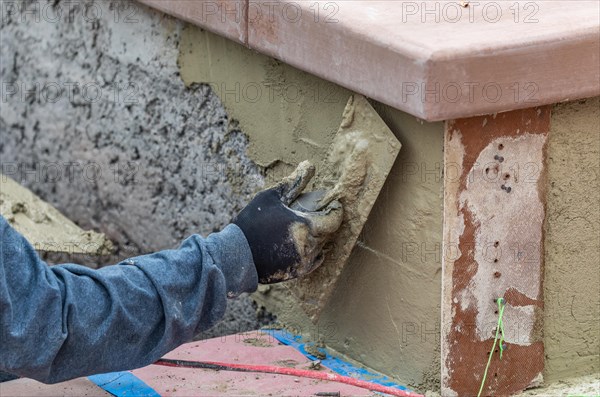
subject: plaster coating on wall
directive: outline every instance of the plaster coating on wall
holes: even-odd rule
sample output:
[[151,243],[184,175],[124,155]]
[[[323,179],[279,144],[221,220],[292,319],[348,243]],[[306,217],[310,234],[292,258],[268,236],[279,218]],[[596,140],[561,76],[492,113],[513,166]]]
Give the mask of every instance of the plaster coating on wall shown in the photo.
[[600,272],[599,268],[600,238],[600,98],[596,97],[588,100],[556,105],[552,112],[551,127],[548,149],[548,168],[549,172],[546,226],[544,299],[545,303],[544,332],[546,357],[544,377],[550,382],[572,376],[600,372],[600,338],[598,326],[600,322]]
[[[318,323],[314,325],[284,285],[261,286],[255,298],[276,314],[282,325],[293,331],[317,340],[361,363],[423,390],[439,388],[439,358],[442,209],[443,125],[439,123],[425,123],[405,113],[371,101],[374,107],[402,144],[402,149],[374,206],[350,258]],[[343,109],[350,94],[347,90],[195,27],[187,27],[183,33],[180,58],[182,77],[187,84],[209,81],[250,141],[248,155],[259,164],[267,166],[267,178],[275,180],[302,160],[308,160],[315,164],[321,163],[340,123]],[[243,95],[245,86],[249,91],[256,84],[262,87],[263,95],[257,101]],[[297,87],[301,90],[297,100],[289,101],[289,91]],[[314,92],[322,93],[316,102]]]
[[[228,117],[217,96],[205,85],[184,86],[177,67],[178,47],[183,23],[134,2],[108,1],[12,2],[12,4],[39,5],[44,12],[37,21],[34,14],[4,14],[0,27],[1,38],[0,77],[3,84],[3,96],[0,111],[0,154],[3,172],[32,190],[82,227],[104,232],[117,246],[117,258],[104,258],[100,265],[130,256],[175,246],[192,232],[205,235],[223,228],[263,184],[262,170],[245,155],[247,139],[239,130],[229,125]],[[225,320],[204,336],[232,333],[259,327],[250,299],[230,300]],[[58,14],[62,9],[62,20],[48,20]]]
[[330,143],[340,124],[343,111],[351,92],[249,49],[241,45],[202,29],[189,25],[184,30],[181,38],[179,64],[182,78],[188,85],[199,82],[208,83],[223,102],[231,118],[239,122],[240,129],[250,136],[248,153],[255,162],[264,167],[276,165],[280,163],[297,164],[307,159],[318,165],[325,156]]

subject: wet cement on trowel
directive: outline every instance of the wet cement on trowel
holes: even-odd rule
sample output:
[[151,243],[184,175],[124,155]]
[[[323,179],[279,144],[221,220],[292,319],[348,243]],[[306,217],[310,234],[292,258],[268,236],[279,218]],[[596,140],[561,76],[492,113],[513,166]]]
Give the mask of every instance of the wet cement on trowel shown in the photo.
[[107,255],[112,251],[112,244],[104,234],[91,231],[84,231],[54,208],[27,189],[7,176],[0,174],[0,213],[12,227],[23,235],[38,251],[74,254]]
[[298,298],[305,312],[316,322],[332,292],[344,266],[352,250],[401,147],[399,142],[363,96],[355,95],[350,97],[344,112],[339,130],[329,150],[329,155],[322,163],[317,174],[313,180],[312,190],[323,190],[327,192],[321,200],[322,205],[338,199],[344,208],[344,218],[341,226],[335,235],[335,239],[325,246],[326,254],[324,263],[310,274],[295,281],[284,284]]

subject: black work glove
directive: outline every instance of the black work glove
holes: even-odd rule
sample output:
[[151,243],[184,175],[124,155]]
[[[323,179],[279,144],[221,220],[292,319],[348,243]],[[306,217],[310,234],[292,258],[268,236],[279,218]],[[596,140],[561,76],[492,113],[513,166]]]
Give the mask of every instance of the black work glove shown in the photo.
[[258,193],[233,221],[243,232],[249,244],[260,282],[264,284],[280,282],[308,274],[322,264],[324,259],[323,246],[337,230],[342,222],[343,212],[341,204],[337,201],[332,201],[321,210],[313,212],[302,212],[291,209],[290,205],[302,192],[313,176],[315,171],[314,167],[307,162],[302,162],[294,172],[274,187]]

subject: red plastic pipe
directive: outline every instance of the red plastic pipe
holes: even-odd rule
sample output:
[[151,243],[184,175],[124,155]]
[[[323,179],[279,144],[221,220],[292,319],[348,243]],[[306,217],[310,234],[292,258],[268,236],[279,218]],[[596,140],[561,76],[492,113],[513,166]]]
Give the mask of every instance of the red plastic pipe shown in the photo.
[[370,382],[336,374],[285,367],[239,364],[217,362],[177,360],[163,358],[158,360],[153,364],[172,367],[193,368],[236,371],[241,372],[253,372],[277,374],[331,381],[348,384],[354,386],[373,391],[384,393],[395,396],[404,397],[424,397],[423,395],[377,384]]

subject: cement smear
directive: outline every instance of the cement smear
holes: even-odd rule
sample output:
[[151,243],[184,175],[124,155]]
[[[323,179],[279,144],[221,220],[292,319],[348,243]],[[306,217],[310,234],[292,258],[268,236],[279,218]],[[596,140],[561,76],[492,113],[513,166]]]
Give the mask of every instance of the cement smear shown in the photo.
[[[305,160],[317,165],[326,157],[328,147],[340,124],[341,116],[350,92],[306,73],[219,36],[189,25],[182,33],[179,62],[182,78],[186,84],[209,83],[214,92],[220,97],[231,118],[237,120],[241,129],[251,137],[248,148],[248,153],[259,166],[269,167],[281,162],[294,166]],[[290,172],[289,167],[283,167],[276,175],[272,173],[274,182]]]
[[0,174],[0,214],[39,251],[81,254],[102,255],[108,255],[113,248],[111,243],[104,234],[91,231],[84,231],[63,215],[59,211],[7,176]]
[[553,110],[548,147],[548,183],[545,245],[544,316],[544,335],[546,359],[544,377],[549,382],[573,376],[600,372],[600,273],[598,266],[600,251],[600,97],[582,101],[556,105]]
[[401,147],[399,142],[363,96],[353,95],[349,100],[344,112],[341,125],[329,151],[329,155],[322,163],[319,174],[314,179],[314,188],[327,191],[320,204],[325,204],[338,199],[343,206],[344,212],[343,222],[332,241],[325,247],[326,254],[324,263],[310,274],[286,285],[300,301],[305,312],[316,322],[330,296],[352,250]]

